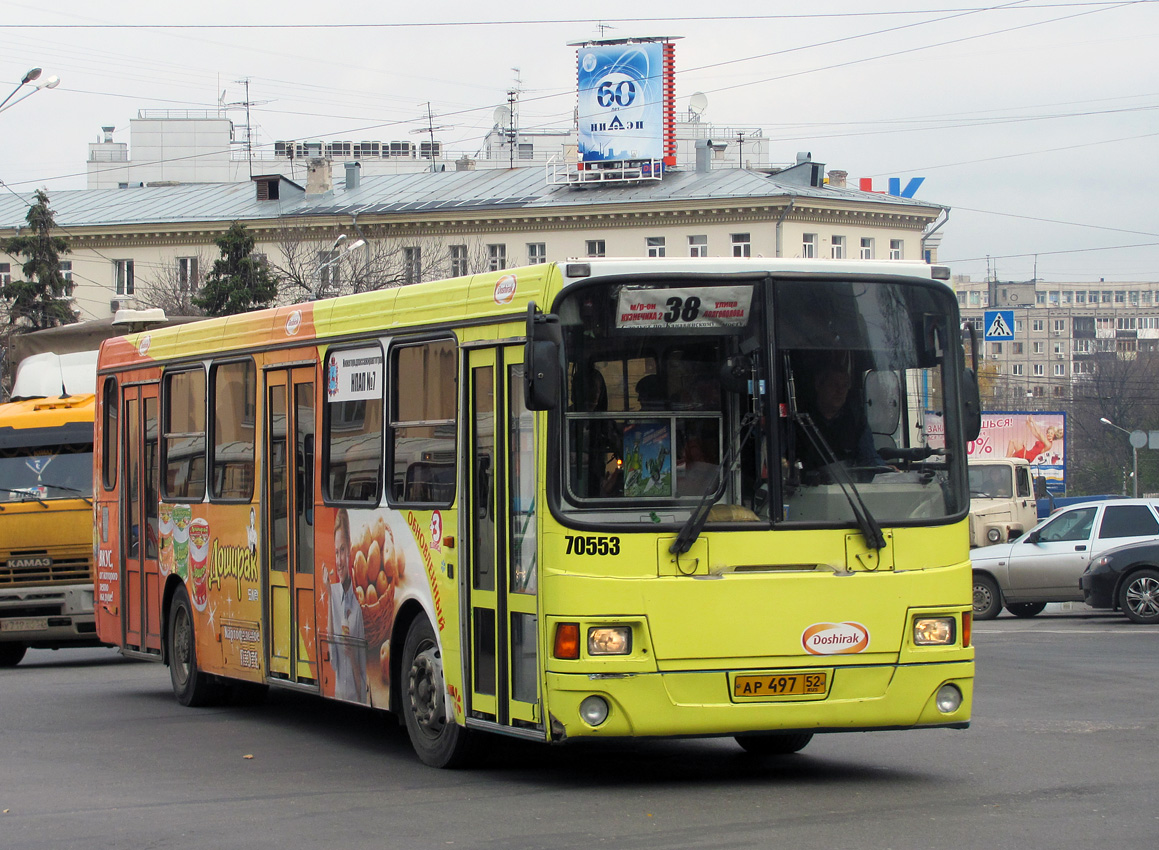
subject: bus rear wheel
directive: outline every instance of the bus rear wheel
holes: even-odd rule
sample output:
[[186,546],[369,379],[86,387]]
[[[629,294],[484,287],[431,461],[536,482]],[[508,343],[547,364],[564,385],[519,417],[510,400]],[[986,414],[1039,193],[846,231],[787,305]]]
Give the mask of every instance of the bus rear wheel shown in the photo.
[[27,648],[23,643],[17,642],[2,642],[0,645],[0,668],[7,668],[17,666],[24,656]]
[[192,609],[187,592],[183,586],[179,586],[172,599],[167,632],[167,652],[172,686],[176,698],[182,705],[194,707],[208,705],[214,702],[218,696],[220,689],[213,677],[199,670],[197,664],[195,636]]
[[808,744],[813,737],[813,733],[797,732],[799,733],[771,733],[755,735],[736,736],[735,740],[743,749],[752,754],[765,756],[786,755],[798,752]]
[[411,623],[404,646],[401,667],[403,692],[401,701],[406,727],[413,747],[421,760],[428,765],[440,768],[462,767],[470,758],[471,735],[447,715],[446,692],[441,654],[433,629],[425,617],[420,616]]

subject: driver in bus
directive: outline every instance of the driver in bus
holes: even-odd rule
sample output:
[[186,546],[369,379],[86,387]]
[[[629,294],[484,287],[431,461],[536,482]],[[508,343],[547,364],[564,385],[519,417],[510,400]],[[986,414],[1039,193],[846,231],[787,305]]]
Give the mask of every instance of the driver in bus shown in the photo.
[[[848,352],[827,352],[815,365],[806,386],[810,390],[803,407],[838,461],[853,467],[882,467],[886,465],[876,450],[864,407],[852,393],[851,359]],[[818,450],[803,428],[798,424],[797,449],[804,469],[818,469],[827,465],[829,461]]]
[[330,584],[330,659],[335,678],[335,698],[365,703],[367,694],[366,671],[366,644],[363,617],[360,603],[354,591],[352,576],[351,534],[348,511],[344,508],[337,511],[334,529],[335,561],[335,581]]

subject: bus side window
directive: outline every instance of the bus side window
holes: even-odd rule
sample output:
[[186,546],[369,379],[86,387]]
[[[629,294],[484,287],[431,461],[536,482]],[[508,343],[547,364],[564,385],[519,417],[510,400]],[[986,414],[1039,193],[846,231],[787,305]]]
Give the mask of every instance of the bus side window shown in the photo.
[[203,369],[167,372],[164,379],[163,414],[163,443],[164,497],[199,502],[204,498],[206,462],[206,376]]
[[388,443],[390,448],[389,496],[392,502],[449,505],[454,501],[457,418],[456,388],[457,384],[458,350],[455,341],[443,339],[417,344],[402,344],[391,348],[390,365],[391,406]]
[[118,384],[116,378],[110,377],[105,380],[103,387],[102,460],[102,479],[105,490],[112,490],[116,485],[117,478],[119,401]]

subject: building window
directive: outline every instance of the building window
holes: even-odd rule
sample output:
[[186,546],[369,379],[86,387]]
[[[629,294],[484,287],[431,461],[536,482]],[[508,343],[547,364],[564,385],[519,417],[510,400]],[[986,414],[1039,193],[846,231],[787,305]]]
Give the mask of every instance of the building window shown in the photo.
[[1045,330],[1045,320],[1039,319],[1033,319],[1032,322],[1032,331],[1041,331]]
[[1033,354],[1043,354],[1045,350],[1044,343],[1040,341],[1033,342]]
[[507,268],[506,251],[506,244],[487,244],[488,258],[488,269],[493,271]]
[[1020,376],[1024,374],[1023,368],[1023,364],[1010,364],[1010,375]]
[[8,263],[0,263],[0,285],[9,285],[11,282],[11,265]]
[[688,237],[689,253],[689,257],[708,257],[708,240],[707,235],[692,235]]
[[1035,397],[1039,397],[1043,396],[1044,392],[1042,386],[1034,386],[1033,389],[1033,394]]
[[1055,332],[1065,332],[1066,328],[1066,324],[1065,320],[1054,320],[1053,328]]
[[1003,344],[1000,342],[991,342],[991,353],[997,355],[1002,354],[1002,348]]
[[73,286],[73,268],[72,261],[60,261],[59,265],[61,276],[67,291],[71,295]]
[[198,258],[194,257],[179,257],[177,260],[177,278],[178,288],[180,292],[196,292],[198,288]]
[[846,255],[846,236],[834,235],[831,238],[831,259],[845,259]]
[[860,259],[865,260],[871,260],[875,258],[874,238],[862,237],[860,240]]
[[1024,353],[1024,344],[1020,342],[1012,342],[1012,352],[1017,355],[1020,355]]
[[1033,364],[1033,375],[1037,377],[1043,377],[1045,374],[1045,369],[1044,364]]
[[1114,291],[1114,303],[1119,304],[1126,304],[1126,291],[1118,291]]
[[1136,307],[1139,303],[1139,291],[1133,290],[1128,292],[1128,302]]
[[1105,304],[1111,303],[1112,294],[1110,290],[1101,292],[1101,302]]
[[1076,304],[1086,304],[1086,291],[1080,291],[1082,290],[1074,292],[1074,299]]
[[976,290],[968,292],[969,300],[969,306],[976,308],[981,306],[981,293]]
[[735,233],[731,234],[732,252],[732,257],[751,257],[750,233]]
[[468,254],[466,245],[450,245],[450,272],[452,277],[464,276],[469,273],[468,266]]
[[806,233],[802,235],[802,243],[801,258],[815,258],[817,255],[817,234],[811,233]]
[[1054,365],[1054,375],[1057,377],[1061,377],[1065,376],[1065,363],[1059,363]]
[[1049,291],[1048,294],[1048,301],[1051,306],[1058,306],[1060,302],[1060,295],[1059,291]]
[[1116,329],[1121,330],[1132,331],[1137,330],[1136,317],[1117,317]]
[[1067,291],[1063,290],[1062,293],[1062,304],[1071,304],[1073,301],[1074,291]]
[[135,291],[134,272],[134,260],[114,260],[115,274],[115,294],[119,296],[133,296]]
[[665,237],[646,237],[647,256],[651,258],[665,257]]
[[1065,354],[1065,343],[1059,342],[1054,344],[1054,354],[1059,355]]
[[900,260],[904,259],[904,242],[900,239],[891,239],[890,241],[889,260]]
[[546,247],[545,243],[527,243],[528,261],[530,265],[538,264],[546,262]]
[[586,255],[589,257],[604,257],[606,253],[606,245],[604,240],[586,240]]
[[1036,301],[1034,302],[1038,305],[1046,305],[1046,292],[1042,291],[1038,291],[1035,295]]
[[1022,333],[1024,326],[1023,320],[1017,319],[1015,322],[1015,329],[1016,333]]
[[410,284],[416,283],[422,281],[422,269],[421,248],[417,246],[403,247],[403,284]]

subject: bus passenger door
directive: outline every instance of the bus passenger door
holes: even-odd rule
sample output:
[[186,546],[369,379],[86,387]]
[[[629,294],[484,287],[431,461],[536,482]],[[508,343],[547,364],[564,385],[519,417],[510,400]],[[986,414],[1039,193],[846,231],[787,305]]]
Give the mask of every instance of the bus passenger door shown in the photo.
[[534,732],[544,730],[540,698],[538,646],[536,483],[534,415],[524,407],[522,347],[511,347],[469,351],[466,407],[468,427],[468,477],[463,514],[466,525],[465,541],[468,547],[466,584],[468,645],[464,654],[468,668],[469,717]]
[[263,570],[264,594],[266,608],[268,668],[274,678],[318,687],[317,646],[315,635],[314,530],[313,511],[314,485],[314,373],[311,368],[272,369],[265,373],[265,427],[264,486],[265,492],[263,524],[268,569]]
[[123,611],[124,642],[127,647],[150,653],[159,653],[161,648],[160,599],[160,575],[158,567],[158,387],[155,383],[125,387],[123,396],[125,473],[122,490],[123,506],[121,513],[124,524],[122,534],[124,558]]

